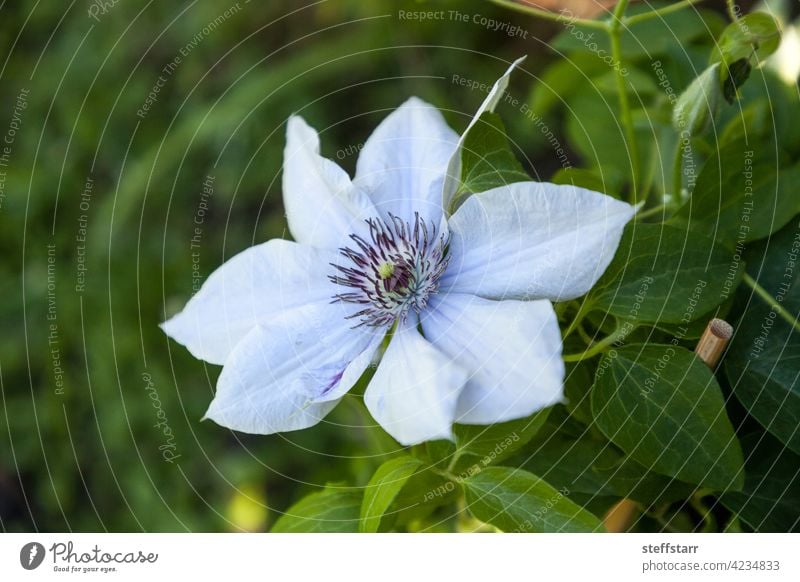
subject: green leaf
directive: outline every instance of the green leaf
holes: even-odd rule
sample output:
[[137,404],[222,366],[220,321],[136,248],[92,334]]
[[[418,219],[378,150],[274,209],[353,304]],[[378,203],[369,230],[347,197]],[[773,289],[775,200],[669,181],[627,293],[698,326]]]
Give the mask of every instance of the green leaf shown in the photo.
[[572,363],[566,363],[564,386],[564,390],[567,401],[565,405],[570,414],[576,419],[588,426],[593,422],[590,404],[590,389],[593,383],[594,371],[595,367],[590,359],[582,362]]
[[724,85],[724,98],[732,104],[738,95],[738,90],[749,77],[753,67],[777,50],[780,43],[780,32],[778,22],[769,14],[762,12],[754,12],[738,19],[725,29],[715,45],[711,55],[711,63],[722,63],[719,73],[720,80]]
[[568,499],[565,491],[559,491],[535,475],[521,470],[502,467],[490,467],[463,481],[469,510],[477,518],[506,532],[588,532],[601,530],[602,526],[597,518]]
[[[565,434],[556,427],[552,427],[555,432],[544,434],[533,442],[524,464],[523,468],[539,475],[554,487],[568,491],[570,496],[575,493],[603,496],[616,496],[617,494],[607,478],[600,475],[594,470],[594,465],[599,462],[607,448],[613,448],[610,442],[594,439],[587,433],[577,436]],[[552,426],[548,422],[548,429]]]
[[694,490],[694,486],[672,478],[650,471],[629,456],[624,455],[615,447],[608,447],[595,463],[593,470],[601,478],[607,480],[609,486],[618,496],[632,499],[648,506],[672,502],[688,498]]
[[594,55],[585,53],[576,53],[571,59],[555,59],[539,76],[538,82],[532,85],[529,101],[529,109],[540,116],[547,116],[550,112],[591,81],[594,77],[607,71],[607,65]]
[[284,515],[279,518],[273,526],[271,531],[275,533],[310,533],[333,532],[357,532],[359,527],[359,519],[362,502],[362,496],[361,492],[339,487],[334,488],[329,486],[322,491],[313,493],[303,498],[288,509]]
[[785,161],[797,160],[800,152],[800,124],[796,123],[796,118],[800,105],[800,95],[795,87],[787,83],[769,68],[764,67],[754,70],[756,79],[743,88],[739,105],[733,108],[724,108],[719,118],[718,126],[723,128],[717,143],[719,147],[738,140],[744,143],[745,138],[760,148],[779,150],[788,154]]
[[[766,133],[768,110],[768,104],[766,100],[755,102],[745,103],[744,97],[738,109],[737,107],[733,118],[727,121],[721,119],[719,125],[722,129],[716,141],[717,147],[721,149],[731,143],[743,141],[746,137],[750,139],[756,138],[763,139]],[[770,118],[768,122],[770,126],[774,121]],[[775,131],[770,127],[769,131]]]
[[762,297],[753,295],[749,287],[742,286],[737,298],[745,307],[725,360],[725,370],[735,396],[757,421],[794,451],[800,454],[800,342],[800,332],[777,313],[773,306],[777,304],[796,318],[800,313],[800,278],[797,257],[800,252],[800,224],[797,217],[779,232],[749,250],[746,257],[753,262],[751,274],[776,301],[768,304]]
[[699,339],[703,334],[708,324],[714,317],[725,318],[725,314],[727,313],[732,300],[728,300],[725,304],[721,305],[713,314],[708,314],[688,324],[669,324],[660,322],[656,324],[656,328],[682,341]]
[[530,178],[509,148],[507,135],[500,116],[492,112],[484,112],[466,136],[462,152],[462,166],[461,185],[457,195],[484,192],[491,189],[517,182],[530,180]]
[[707,313],[725,300],[741,279],[742,266],[732,262],[732,253],[715,244],[713,240],[701,234],[666,225],[631,223],[626,228],[614,259],[587,298],[594,308],[601,309],[619,317],[635,321],[687,324]]
[[780,43],[780,31],[778,23],[772,16],[764,12],[754,12],[744,16],[727,26],[720,36],[712,52],[711,62],[722,62],[729,65],[737,61],[755,56],[761,61],[776,51]]
[[621,188],[622,181],[619,176],[611,176],[609,171],[603,172],[593,169],[582,169],[570,167],[560,169],[552,176],[550,181],[555,184],[571,185],[607,194],[612,194]]
[[545,423],[551,409],[547,408],[529,417],[507,422],[490,425],[455,425],[453,429],[456,440],[456,458],[450,470],[457,473],[465,471],[473,467],[481,468],[499,463],[509,457],[532,439]]
[[[624,76],[626,92],[630,94],[632,98],[645,98],[658,95],[661,90],[655,82],[650,74],[634,68],[627,68],[628,74]],[[610,99],[617,97],[619,91],[618,82],[618,76],[613,68],[605,67],[603,73],[594,77],[591,81],[595,91],[596,91]]]
[[599,363],[592,395],[592,408],[597,425],[609,439],[644,467],[684,481],[718,490],[741,487],[743,478],[741,450],[725,410],[723,397],[714,375],[696,355],[678,346],[633,344],[610,352]]
[[[454,482],[430,470],[420,469],[409,478],[384,516],[382,527],[386,529],[387,521],[392,521],[391,526],[396,528],[405,526],[414,529],[419,529],[418,524],[438,508],[456,502],[460,489]],[[422,526],[423,531],[427,531],[427,526]]]
[[[673,45],[688,45],[693,39],[708,34],[707,24],[704,20],[706,14],[695,10],[682,10],[623,27],[621,42],[622,56],[629,58],[641,57],[650,59],[655,55],[662,55]],[[566,28],[551,44],[556,50],[568,52],[577,51],[594,55],[601,63],[612,53],[608,36],[601,31],[582,27],[565,18],[561,24]],[[649,2],[643,5],[630,7],[627,14],[634,15],[668,5],[662,2]],[[611,67],[614,63],[607,59],[606,63]]]
[[407,481],[422,464],[421,460],[405,455],[385,462],[378,468],[365,488],[361,511],[361,520],[359,528],[361,532],[375,533],[379,530],[381,519]]
[[[610,171],[612,180],[616,175],[630,176],[630,157],[624,146],[624,131],[619,122],[618,106],[615,100],[601,100],[590,88],[585,91],[578,93],[569,102],[569,113],[566,119],[566,131],[569,145],[578,152],[586,165],[601,172],[605,179]],[[640,159],[648,159],[650,143],[646,138],[652,139],[654,128],[659,122],[655,119],[649,119],[646,134],[641,131],[637,132]],[[635,110],[633,116],[642,115],[642,110]]]
[[721,503],[757,532],[767,532],[784,533],[800,531],[800,457],[787,449],[766,434],[752,434],[743,439],[742,443],[746,457],[746,476],[743,491],[726,493],[720,497]]
[[[441,464],[440,468],[444,468],[452,457],[456,450],[455,445],[452,441],[446,440],[436,440],[424,443],[423,448],[420,452],[424,460],[434,465]],[[412,453],[416,450],[413,448]]]
[[650,471],[621,452],[616,446],[605,440],[600,440],[587,431],[577,436],[568,435],[556,427],[551,427],[534,440],[528,448],[529,453],[522,467],[540,476],[556,488],[568,490],[571,498],[578,494],[613,497],[627,497],[643,503],[647,506],[686,498],[693,491],[691,486]]
[[687,131],[691,135],[701,134],[710,124],[719,108],[722,97],[722,89],[719,77],[720,63],[712,65],[699,75],[681,95],[676,103],[673,114],[673,126],[679,131]]
[[747,145],[744,139],[727,144],[708,160],[701,171],[691,197],[675,216],[671,224],[688,224],[693,231],[714,233],[716,240],[731,247],[768,236],[782,227],[800,210],[800,196],[797,196],[796,186],[800,178],[800,163],[776,172],[781,160],[775,158],[774,147]]

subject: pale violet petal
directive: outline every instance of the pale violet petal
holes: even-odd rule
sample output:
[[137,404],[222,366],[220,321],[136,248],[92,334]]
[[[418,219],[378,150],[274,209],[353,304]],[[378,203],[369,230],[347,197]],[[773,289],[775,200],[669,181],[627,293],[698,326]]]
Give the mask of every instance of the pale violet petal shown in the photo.
[[530,301],[491,301],[470,295],[454,293],[434,296],[422,321],[425,337],[437,348],[469,371],[469,379],[459,398],[456,414],[456,422],[468,424],[489,424],[523,418],[563,400],[564,363],[561,358],[561,334],[552,304],[548,300]]
[[452,424],[455,417],[458,398],[467,379],[467,370],[452,360],[421,336],[410,317],[408,322],[400,326],[392,338],[380,364],[365,393],[365,402],[371,414],[384,429],[400,443],[407,446],[430,440],[443,439],[452,439]]
[[234,256],[213,272],[181,312],[161,325],[167,335],[187,348],[193,356],[211,363],[221,365],[240,341],[256,326],[287,315],[298,309],[311,305],[327,306],[339,290],[326,277],[333,269],[329,263],[340,260],[337,252],[314,248],[283,240],[276,239],[252,247]]
[[573,186],[522,181],[469,197],[450,219],[450,264],[440,283],[443,290],[470,293],[492,299],[547,299],[561,301],[578,297],[588,292],[605,270],[616,252],[624,227],[634,214],[635,207],[605,195]]
[[354,185],[345,171],[332,161],[321,156],[319,135],[300,116],[293,116],[287,122],[287,141],[284,153],[283,182],[284,203],[290,231],[296,241],[318,247],[337,248],[347,241],[348,235],[364,229],[364,220],[376,216],[376,211],[367,194]]
[[216,394],[205,416],[218,424],[237,431],[255,434],[266,434],[303,429],[315,425],[332,410],[341,398],[355,383],[370,363],[383,334],[376,331],[371,334],[350,328],[338,321],[317,321],[315,325],[309,325],[319,314],[305,310],[276,324],[257,326],[243,339],[229,357],[218,380]]
[[441,189],[447,164],[455,148],[458,136],[447,124],[437,108],[413,96],[382,121],[366,142],[358,157],[355,184],[369,193],[377,209],[385,216],[391,213],[405,220],[412,220],[416,211],[435,224],[441,214]]
[[461,153],[467,135],[483,113],[493,111],[502,98],[508,86],[511,73],[527,57],[523,56],[514,61],[496,82],[473,117],[467,128],[461,136],[455,149],[449,160],[442,188],[442,206],[446,215],[449,215],[455,194],[460,186],[461,172]]

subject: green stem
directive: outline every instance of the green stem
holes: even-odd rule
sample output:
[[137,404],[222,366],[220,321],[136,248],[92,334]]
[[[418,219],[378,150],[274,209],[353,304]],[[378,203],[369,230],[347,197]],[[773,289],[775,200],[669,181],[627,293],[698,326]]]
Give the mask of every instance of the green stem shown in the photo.
[[679,134],[678,138],[673,165],[672,182],[672,190],[671,195],[673,203],[677,209],[681,207],[683,200],[682,194],[683,178],[683,143],[682,138]]
[[445,470],[437,469],[434,467],[430,467],[431,471],[455,483],[460,484],[463,480],[461,477],[454,474],[449,470]]
[[681,534],[687,532],[682,531],[671,524],[672,519],[676,516],[672,515],[667,518],[661,518],[657,520],[662,527],[662,533],[664,532]]
[[594,338],[590,336],[589,335],[586,331],[582,325],[579,325],[577,329],[580,336],[584,341],[587,345],[589,345],[593,344],[594,340]]
[[649,199],[650,194],[656,174],[659,169],[661,164],[660,153],[656,147],[650,149],[650,159],[643,169],[642,182],[641,188],[639,192],[639,203],[645,202]]
[[693,494],[689,500],[689,504],[694,508],[703,519],[703,527],[701,531],[704,533],[709,533],[717,531],[717,521],[712,511],[705,502],[703,499],[711,494],[711,492],[705,489],[701,489]]
[[621,35],[624,22],[624,13],[630,0],[620,0],[614,10],[612,19],[607,26],[607,31],[610,37],[612,57],[616,66],[613,67],[616,73],[616,79],[621,117],[630,158],[632,179],[632,201],[636,203],[638,196],[637,192],[639,177],[639,155],[628,94],[622,64]]
[[584,300],[581,304],[578,311],[570,324],[567,328],[562,337],[562,339],[566,339],[570,335],[576,330],[585,317],[591,310],[592,305],[588,300]]
[[457,463],[461,456],[462,452],[461,448],[457,448],[454,452],[450,462],[447,467],[444,471],[443,474],[447,475],[451,475],[455,468]]
[[373,428],[375,423],[365,405],[362,396],[349,395],[343,401],[350,406],[357,418],[355,422],[363,436],[365,445],[370,451],[377,451],[376,455],[382,455],[391,452],[390,444],[384,439],[379,428]]
[[593,357],[601,353],[611,347],[631,332],[636,327],[627,329],[623,326],[619,326],[614,332],[602,340],[593,345],[583,352],[572,354],[563,355],[564,362],[579,362]]
[[675,12],[699,3],[704,0],[683,0],[660,9],[632,16],[627,18],[626,22],[629,26],[658,16],[662,17],[673,12]]
[[728,522],[723,529],[722,533],[741,533],[742,530],[738,516],[738,514],[733,514]]
[[739,19],[739,11],[736,5],[735,0],[727,0],[727,9],[730,19],[735,22]]
[[515,2],[508,0],[488,0],[489,2],[523,14],[561,23],[568,22],[583,27],[606,30],[607,26],[604,22],[595,20],[574,18],[566,16],[562,13],[553,12],[521,3]]
[[771,308],[774,311],[799,332],[800,332],[800,322],[781,306],[768,291],[758,284],[759,283],[746,272],[743,277],[743,281],[752,288],[754,292],[762,298]]
[[657,206],[640,212],[636,214],[635,218],[638,220],[652,216],[658,214],[663,214],[663,212],[671,206],[668,204],[662,204]]

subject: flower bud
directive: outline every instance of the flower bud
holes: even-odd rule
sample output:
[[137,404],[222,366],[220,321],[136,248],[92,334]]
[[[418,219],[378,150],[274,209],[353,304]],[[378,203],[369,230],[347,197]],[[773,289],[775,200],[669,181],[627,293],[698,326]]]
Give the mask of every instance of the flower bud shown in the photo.
[[719,108],[722,92],[720,84],[720,63],[715,63],[698,76],[680,96],[673,111],[673,125],[680,132],[685,132],[695,135],[703,132]]

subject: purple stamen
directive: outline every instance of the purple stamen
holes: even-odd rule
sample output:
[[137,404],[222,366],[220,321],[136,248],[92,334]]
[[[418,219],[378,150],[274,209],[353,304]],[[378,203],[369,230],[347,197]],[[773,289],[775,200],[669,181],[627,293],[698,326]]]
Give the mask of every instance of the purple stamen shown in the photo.
[[448,264],[447,247],[449,235],[443,232],[437,236],[437,226],[428,224],[416,212],[413,228],[410,224],[391,214],[388,221],[381,219],[368,219],[369,240],[355,234],[349,236],[356,246],[340,249],[341,255],[351,262],[351,266],[331,265],[339,272],[328,277],[335,284],[350,288],[349,292],[334,295],[333,301],[364,305],[362,309],[348,318],[361,320],[357,327],[364,325],[379,327],[389,325],[398,319],[404,320],[410,308],[420,312],[427,304],[429,296],[438,290],[438,281]]

